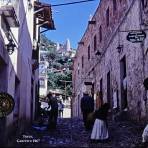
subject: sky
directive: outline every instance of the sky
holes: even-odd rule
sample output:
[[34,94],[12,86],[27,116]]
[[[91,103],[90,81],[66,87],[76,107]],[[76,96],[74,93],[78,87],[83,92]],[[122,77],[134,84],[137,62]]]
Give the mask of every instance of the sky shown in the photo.
[[[64,6],[52,7],[52,12],[53,18],[55,25],[56,30],[50,30],[46,32],[45,33],[45,34],[48,38],[49,39],[55,42],[62,43],[62,44],[66,42],[66,39],[69,39],[72,48],[76,49],[78,45],[78,43],[81,39],[86,29],[88,23],[89,17],[89,16],[94,14],[99,4],[99,1],[101,0],[94,0],[96,1],[92,1],[84,3],[79,3],[77,4]],[[40,2],[42,2],[47,3],[52,5],[56,4],[72,2],[78,1],[82,1],[80,0],[40,0]]]

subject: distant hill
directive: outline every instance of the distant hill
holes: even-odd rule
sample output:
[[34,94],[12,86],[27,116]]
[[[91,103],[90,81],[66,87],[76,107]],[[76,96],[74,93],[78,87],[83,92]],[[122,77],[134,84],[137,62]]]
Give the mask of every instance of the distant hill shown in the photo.
[[[47,69],[48,75],[48,89],[60,89],[64,91],[65,87],[62,81],[72,81],[72,71],[73,57],[75,56],[76,50],[70,48],[70,43],[68,40],[68,45],[64,45],[60,43],[60,44],[50,40],[45,36],[41,36],[41,38],[40,45],[41,43],[40,50],[40,60],[43,61],[47,61],[49,65]],[[68,96],[72,95],[72,83],[68,83],[70,84],[67,84],[67,88],[66,92],[67,92],[66,96]],[[67,41],[66,42],[67,44]]]

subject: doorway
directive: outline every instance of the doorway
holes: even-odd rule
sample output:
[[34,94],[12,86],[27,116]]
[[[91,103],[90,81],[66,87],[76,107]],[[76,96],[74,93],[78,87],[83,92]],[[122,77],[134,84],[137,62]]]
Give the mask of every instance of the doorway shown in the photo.
[[13,113],[13,117],[14,123],[17,129],[18,125],[19,116],[20,104],[20,89],[19,85],[20,87],[20,82],[18,78],[17,77],[16,75],[15,78],[15,92],[14,96],[15,102],[15,107]]
[[109,104],[110,106],[111,104],[111,83],[110,74],[110,70],[107,74],[107,101]]
[[94,100],[94,83],[92,83],[91,92],[91,94]]
[[123,110],[127,109],[128,105],[127,98],[127,76],[126,61],[126,57],[124,56],[120,61],[120,73],[121,87],[121,109]]
[[103,81],[101,77],[100,84],[100,98],[103,103]]

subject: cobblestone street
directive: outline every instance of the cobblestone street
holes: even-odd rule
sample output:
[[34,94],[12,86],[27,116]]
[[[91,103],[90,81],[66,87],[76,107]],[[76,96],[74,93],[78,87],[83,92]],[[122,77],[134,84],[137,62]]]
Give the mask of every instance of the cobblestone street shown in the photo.
[[[82,120],[78,119],[72,119],[66,118],[64,119],[59,119],[57,128],[55,131],[39,130],[31,129],[27,131],[21,135],[17,136],[15,140],[14,138],[13,144],[17,147],[68,147],[90,147],[111,148],[138,148],[136,147],[142,148],[146,148],[147,146],[142,144],[141,141],[141,137],[144,126],[145,125],[139,124],[137,124],[129,122],[118,122],[112,123],[114,122],[109,122],[109,128],[110,138],[107,142],[101,143],[91,143],[89,138],[91,133],[91,131],[85,131]],[[25,140],[33,140],[34,138],[34,141],[24,142],[17,142],[18,138],[20,140],[24,139],[22,137],[23,135],[28,136],[29,136],[29,138],[25,138]]]

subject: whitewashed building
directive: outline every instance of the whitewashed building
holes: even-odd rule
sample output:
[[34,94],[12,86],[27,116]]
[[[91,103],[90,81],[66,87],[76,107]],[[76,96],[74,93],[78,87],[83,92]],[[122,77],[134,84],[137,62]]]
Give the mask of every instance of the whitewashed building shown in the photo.
[[[49,29],[54,28],[53,21],[51,15],[51,9],[50,5],[43,5],[35,0],[0,0],[0,92],[5,92],[11,95],[15,99],[15,104],[13,112],[7,116],[0,119],[0,136],[3,137],[0,142],[0,146],[7,142],[7,136],[13,134],[18,130],[15,129],[23,130],[31,121],[35,119],[38,110],[39,84],[39,71],[38,67],[39,59],[39,38],[41,27],[45,29]],[[9,46],[10,47],[14,47],[14,51],[10,50]],[[45,17],[45,13],[49,14],[48,17]]]

